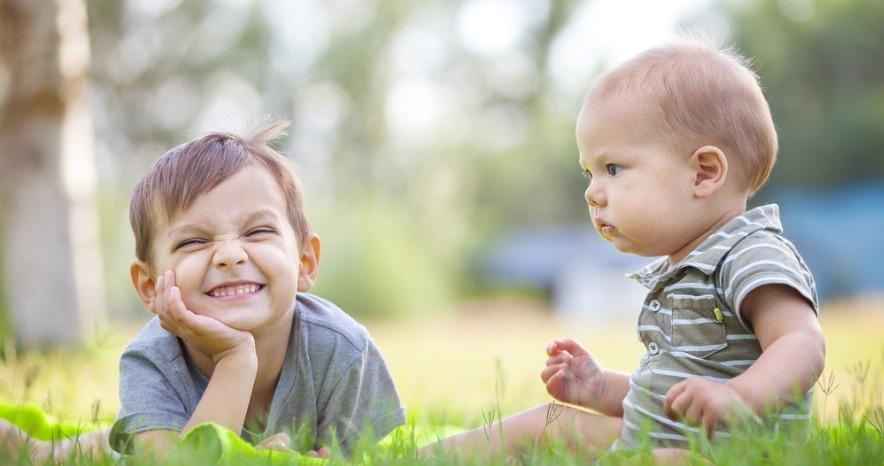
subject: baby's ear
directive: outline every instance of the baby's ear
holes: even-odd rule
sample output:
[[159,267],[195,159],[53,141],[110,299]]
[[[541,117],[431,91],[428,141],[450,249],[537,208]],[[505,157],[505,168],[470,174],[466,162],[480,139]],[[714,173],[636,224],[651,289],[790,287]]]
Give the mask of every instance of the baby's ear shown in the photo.
[[314,284],[317,276],[320,258],[320,238],[314,233],[310,233],[309,240],[305,241],[300,252],[300,262],[297,289],[300,292],[305,292],[310,290]]
[[156,296],[156,291],[155,280],[150,272],[150,267],[144,262],[140,260],[134,260],[130,266],[130,277],[136,291],[145,307],[150,309]]
[[692,156],[690,162],[695,174],[693,189],[695,196],[702,198],[708,198],[721,188],[724,184],[726,180],[728,172],[728,165],[726,157],[723,151],[714,146],[703,146],[696,151]]

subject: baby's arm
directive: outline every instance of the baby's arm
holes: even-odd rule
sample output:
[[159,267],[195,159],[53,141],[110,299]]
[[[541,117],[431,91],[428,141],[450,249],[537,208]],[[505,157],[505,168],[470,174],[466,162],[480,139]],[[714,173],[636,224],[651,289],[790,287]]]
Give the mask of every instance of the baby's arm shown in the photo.
[[783,285],[767,285],[754,290],[743,300],[741,311],[744,317],[751,322],[763,351],[758,360],[741,375],[728,382],[759,415],[769,409],[775,409],[795,400],[796,395],[802,395],[810,389],[822,373],[824,367],[825,343],[821,327],[810,303],[791,288]]
[[607,416],[622,417],[623,413],[622,403],[629,389],[629,375],[601,368],[590,354],[578,343],[570,339],[558,339],[547,345],[547,367],[542,371],[541,376],[549,394],[559,401],[595,410]]
[[722,418],[741,404],[747,404],[756,414],[763,415],[769,410],[778,408],[795,400],[796,396],[808,392],[823,371],[825,346],[822,332],[811,304],[795,290],[783,285],[773,284],[759,287],[749,293],[743,301],[740,312],[752,325],[763,351],[758,360],[743,373],[723,384],[696,377],[684,381],[674,386],[665,397],[664,412],[671,418],[682,417],[690,421],[701,422],[711,433]]
[[183,339],[191,346],[204,354],[211,356],[215,364],[207,387],[189,420],[179,434],[168,430],[152,430],[139,433],[132,437],[136,451],[141,447],[161,449],[173,441],[177,435],[183,435],[202,422],[214,422],[235,432],[241,432],[246,416],[257,371],[257,357],[253,335],[248,332],[233,329],[214,319],[193,313],[185,307],[172,272],[167,272],[156,280],[157,298],[151,310],[158,316],[164,329]]

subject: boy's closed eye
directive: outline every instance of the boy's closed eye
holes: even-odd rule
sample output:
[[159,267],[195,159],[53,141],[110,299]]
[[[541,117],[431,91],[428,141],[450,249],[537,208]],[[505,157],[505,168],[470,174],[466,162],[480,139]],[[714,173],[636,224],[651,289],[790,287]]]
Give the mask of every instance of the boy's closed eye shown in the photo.
[[269,227],[258,227],[250,230],[246,232],[244,236],[251,237],[259,237],[275,233],[275,230]]
[[174,247],[172,252],[177,251],[183,248],[192,247],[206,243],[206,241],[202,239],[196,238],[189,238],[177,243]]

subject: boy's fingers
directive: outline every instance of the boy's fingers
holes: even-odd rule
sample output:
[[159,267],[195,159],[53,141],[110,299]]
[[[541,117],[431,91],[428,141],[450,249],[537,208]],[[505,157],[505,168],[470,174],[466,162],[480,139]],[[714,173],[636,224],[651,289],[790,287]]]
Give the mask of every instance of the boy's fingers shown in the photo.
[[169,308],[175,317],[176,321],[190,328],[194,323],[190,312],[186,308],[181,297],[180,289],[176,286],[170,288],[169,293]]
[[154,314],[159,315],[163,315],[163,308],[162,303],[164,299],[163,278],[164,275],[159,275],[155,282],[155,297],[152,308],[150,309]]
[[259,447],[257,448],[281,451],[289,450],[288,446],[290,442],[289,436],[282,432],[276,434],[269,437],[260,443]]

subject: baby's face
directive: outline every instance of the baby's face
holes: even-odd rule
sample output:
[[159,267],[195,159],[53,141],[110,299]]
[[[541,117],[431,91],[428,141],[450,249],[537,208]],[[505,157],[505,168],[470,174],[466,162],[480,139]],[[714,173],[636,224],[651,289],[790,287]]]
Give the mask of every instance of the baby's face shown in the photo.
[[209,316],[239,330],[254,331],[269,327],[292,308],[302,270],[297,236],[288,219],[285,198],[276,181],[264,168],[247,166],[208,192],[198,197],[189,208],[157,226],[153,242],[153,265],[157,274],[172,269],[186,307],[195,313]]
[[580,165],[590,180],[585,196],[594,225],[598,232],[620,251],[646,256],[670,255],[692,240],[696,230],[695,205],[691,187],[696,175],[690,164],[690,153],[675,153],[660,134],[658,119],[648,105],[633,99],[612,97],[596,101],[587,101],[582,108],[577,125],[577,139],[580,156]]

